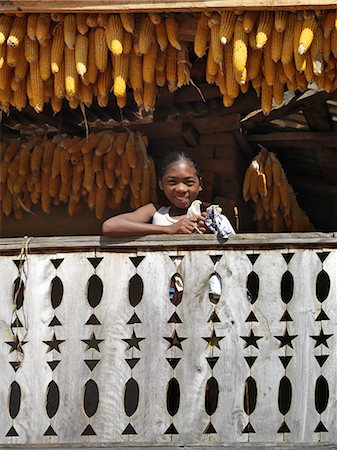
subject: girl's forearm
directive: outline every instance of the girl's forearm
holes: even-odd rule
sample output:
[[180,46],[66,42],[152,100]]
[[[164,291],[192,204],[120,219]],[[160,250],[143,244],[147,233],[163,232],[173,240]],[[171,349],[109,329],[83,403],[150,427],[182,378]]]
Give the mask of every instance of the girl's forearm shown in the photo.
[[150,223],[145,223],[137,222],[117,217],[103,222],[102,231],[105,236],[133,236],[138,235],[161,234],[170,234],[170,227],[168,226],[155,225]]

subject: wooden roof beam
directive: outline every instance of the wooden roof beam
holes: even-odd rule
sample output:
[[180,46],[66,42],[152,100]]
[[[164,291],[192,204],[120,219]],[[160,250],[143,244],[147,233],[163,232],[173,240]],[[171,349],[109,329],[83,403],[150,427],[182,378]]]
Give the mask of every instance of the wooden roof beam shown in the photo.
[[5,0],[1,2],[1,8],[9,12],[16,12],[19,10],[25,12],[118,12],[135,12],[160,11],[164,12],[173,11],[180,11],[189,12],[193,11],[237,9],[246,10],[267,10],[286,9],[290,10],[299,9],[323,9],[336,8],[336,2],[333,0],[258,0],[241,0],[240,4],[235,0],[193,0],[182,0],[179,2],[173,2],[170,0],[130,0],[126,3],[125,0],[16,0]]

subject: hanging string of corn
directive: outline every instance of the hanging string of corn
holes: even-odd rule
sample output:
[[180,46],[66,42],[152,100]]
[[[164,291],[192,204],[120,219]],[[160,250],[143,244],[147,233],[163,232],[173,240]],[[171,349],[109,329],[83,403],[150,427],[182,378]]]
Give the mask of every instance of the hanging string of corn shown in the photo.
[[72,137],[60,134],[50,140],[33,137],[26,141],[16,139],[3,142],[0,147],[0,212],[7,216],[14,213],[16,219],[21,219],[25,211],[30,213],[32,205],[39,204],[45,213],[50,213],[52,205],[67,204],[69,215],[74,215],[85,203],[91,210],[95,210],[96,217],[100,220],[104,216],[106,209],[119,210],[123,201],[129,201],[130,208],[135,209],[147,203],[157,201],[156,186],[156,175],[154,161],[147,153],[148,139],[138,132],[127,131],[120,133],[105,131],[98,133],[90,133],[87,138]]
[[280,163],[275,154],[260,145],[261,149],[259,153],[253,160],[246,171],[243,184],[243,197],[246,202],[251,199],[255,204],[255,219],[257,222],[258,231],[265,232],[271,231],[276,232],[281,232],[290,231],[294,232],[311,231],[313,227],[309,220],[307,215],[300,208],[293,190],[289,184],[285,173]]
[[136,104],[146,111],[153,111],[156,103],[157,88],[167,86],[171,92],[191,82],[190,71],[189,46],[179,38],[184,32],[184,23],[189,22],[189,28],[194,29],[194,52],[199,58],[206,57],[206,82],[218,85],[225,106],[231,106],[240,92],[247,92],[251,84],[260,98],[262,111],[268,115],[274,103],[281,104],[284,91],[305,90],[310,83],[315,82],[318,87],[329,93],[337,88],[336,64],[337,54],[337,10],[292,12],[282,11],[243,11],[231,11],[194,14],[181,21],[183,14],[136,14],[132,13],[110,14],[50,14],[0,15],[0,108],[7,112],[11,106],[21,111],[28,102],[38,113],[42,111],[45,104],[50,102],[54,113],[60,112],[64,98],[73,109],[82,102],[89,107],[95,98],[100,106],[107,106],[110,92],[114,92],[119,108],[126,106],[126,86],[131,87]]

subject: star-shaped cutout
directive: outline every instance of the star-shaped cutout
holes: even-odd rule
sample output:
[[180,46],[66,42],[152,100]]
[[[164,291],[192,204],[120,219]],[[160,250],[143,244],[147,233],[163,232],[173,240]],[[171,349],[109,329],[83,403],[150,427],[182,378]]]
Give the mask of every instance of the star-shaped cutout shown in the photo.
[[105,340],[97,339],[94,332],[91,335],[90,339],[82,339],[81,341],[88,345],[87,346],[86,351],[90,349],[91,348],[96,349],[100,353],[99,344]]
[[201,338],[203,339],[208,343],[208,347],[216,347],[220,349],[220,346],[219,341],[220,341],[226,336],[216,336],[215,330],[213,328],[212,335],[209,337],[205,337]]
[[183,338],[178,336],[176,329],[171,337],[164,337],[165,341],[166,339],[170,344],[170,345],[169,349],[175,346],[176,347],[182,350],[181,342],[182,342],[188,338]]
[[129,346],[127,350],[131,349],[133,347],[138,348],[136,349],[140,350],[139,343],[140,342],[146,338],[138,338],[136,335],[134,329],[132,333],[131,339],[123,339]]
[[253,330],[251,330],[249,336],[240,336],[246,343],[245,348],[246,348],[252,345],[253,346],[258,349],[259,349],[257,342],[257,341],[263,337],[264,336],[255,336]]
[[280,345],[279,348],[280,348],[287,345],[292,348],[293,348],[292,341],[294,339],[299,335],[289,335],[287,328],[283,336],[273,336],[280,341]]
[[49,352],[52,350],[55,350],[60,353],[61,353],[59,346],[60,344],[64,342],[64,340],[60,340],[56,339],[56,336],[54,332],[52,340],[47,341],[43,341],[45,344],[49,346],[49,349],[46,351]]
[[324,334],[322,328],[319,335],[313,335],[309,337],[313,338],[316,341],[315,348],[319,346],[319,345],[323,345],[329,348],[328,346],[327,339],[328,339],[333,335],[331,334]]
[[17,334],[15,337],[13,341],[6,341],[6,345],[7,343],[11,348],[10,353],[14,352],[16,350],[20,351],[22,346],[28,342],[26,341],[20,341]]

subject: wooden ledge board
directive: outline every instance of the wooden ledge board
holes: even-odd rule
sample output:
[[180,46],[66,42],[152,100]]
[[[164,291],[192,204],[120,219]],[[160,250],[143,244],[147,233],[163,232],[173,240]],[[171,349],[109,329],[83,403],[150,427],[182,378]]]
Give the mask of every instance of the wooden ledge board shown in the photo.
[[[232,249],[263,249],[286,248],[337,248],[337,232],[329,233],[310,232],[308,233],[279,233],[257,234],[238,234],[230,237],[227,241],[221,240],[213,235],[174,235],[170,236],[154,235],[139,237],[109,238],[102,236],[65,236],[43,237],[31,237],[28,246],[29,253],[39,253],[55,251],[63,251],[67,252],[93,250],[104,251],[141,252],[151,251],[210,250],[222,251]],[[0,254],[17,254],[25,244],[25,238],[0,238]]]
[[139,12],[156,11],[160,12],[177,11],[192,11],[237,9],[268,10],[285,9],[321,9],[336,8],[336,2],[332,0],[241,0],[241,3],[234,0],[182,0],[178,2],[173,2],[169,0],[148,0],[144,2],[140,0],[130,0],[127,2],[120,0],[17,0],[7,1],[9,0],[0,2],[3,10],[9,11],[13,8],[13,12],[20,10],[24,12],[132,12]]

